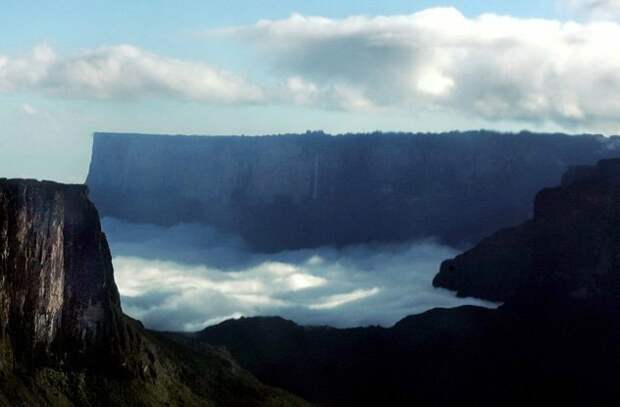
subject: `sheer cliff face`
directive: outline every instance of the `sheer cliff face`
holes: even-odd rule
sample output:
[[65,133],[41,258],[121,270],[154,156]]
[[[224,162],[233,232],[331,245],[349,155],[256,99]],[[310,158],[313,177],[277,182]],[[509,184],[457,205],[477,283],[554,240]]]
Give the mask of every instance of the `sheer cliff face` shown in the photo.
[[4,344],[12,344],[12,350],[19,358],[60,357],[68,353],[82,353],[112,339],[120,311],[118,291],[114,282],[109,250],[104,236],[100,229],[97,211],[87,197],[86,186],[68,186],[45,182],[0,180],[0,334]]
[[33,405],[68,406],[81,405],[96,406],[119,405],[145,406],[162,405],[212,406],[304,405],[303,401],[283,392],[265,387],[241,368],[224,352],[205,345],[199,346],[173,344],[162,335],[146,331],[139,323],[123,315],[114,279],[110,253],[106,239],[101,230],[97,210],[87,197],[87,188],[82,185],[64,185],[48,182],[0,179],[0,406]]
[[480,242],[477,246],[454,259],[444,262],[434,281],[434,285],[456,290],[462,295],[504,301],[512,299],[526,301],[559,296],[577,299],[601,299],[617,302],[620,292],[620,160],[601,160],[596,166],[572,168],[564,175],[561,187],[544,189],[536,196],[534,218],[514,228],[502,230]]
[[331,137],[323,134],[263,137],[177,137],[115,134],[96,134],[88,182],[92,197],[104,216],[162,224],[201,222],[240,234],[256,248],[266,250],[361,243],[372,241],[393,241],[433,236],[450,243],[475,241],[499,228],[525,219],[531,214],[531,199],[541,187],[556,184],[567,165],[587,163],[612,154],[613,141],[601,137],[521,134],[511,135],[486,132],[433,134],[378,134]]

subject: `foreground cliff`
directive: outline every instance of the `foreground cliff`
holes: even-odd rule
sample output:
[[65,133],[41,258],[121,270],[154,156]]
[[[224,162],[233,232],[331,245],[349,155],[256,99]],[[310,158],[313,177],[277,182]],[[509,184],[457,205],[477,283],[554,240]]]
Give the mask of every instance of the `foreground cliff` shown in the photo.
[[121,313],[119,296],[114,281],[108,246],[100,227],[97,211],[88,200],[84,186],[63,186],[51,183],[28,181],[0,180],[0,314],[0,334],[4,366],[12,366],[16,361],[34,363],[41,361],[50,363],[83,362],[102,351],[111,352],[118,358],[123,344],[122,332],[125,328]]
[[432,236],[450,244],[474,242],[498,229],[524,220],[531,215],[531,200],[542,187],[556,184],[569,165],[585,164],[613,155],[618,140],[614,137],[518,133],[468,132],[439,134],[377,134],[329,136],[322,133],[259,137],[183,137],[98,133],[94,136],[92,160],[87,182],[93,199],[104,215],[139,222],[170,224],[182,222],[201,222],[241,235],[257,249],[267,250],[362,243],[373,241],[395,241]]
[[282,402],[301,403],[296,398],[264,386],[237,365],[225,352],[206,346],[189,348],[180,346],[155,333],[145,331],[140,323],[123,315],[114,279],[109,248],[101,230],[97,211],[88,198],[85,186],[21,180],[0,180],[0,406],[131,405],[143,406],[160,405],[277,405]]
[[517,300],[532,301],[536,298],[543,300],[550,297],[601,298],[611,302],[620,298],[620,159],[601,160],[596,166],[584,166],[571,168],[563,177],[561,187],[543,189],[536,197],[533,218],[519,226],[502,230],[483,240],[475,247],[459,256],[442,264],[440,272],[434,280],[434,285],[455,290],[462,296],[472,296],[498,301]]

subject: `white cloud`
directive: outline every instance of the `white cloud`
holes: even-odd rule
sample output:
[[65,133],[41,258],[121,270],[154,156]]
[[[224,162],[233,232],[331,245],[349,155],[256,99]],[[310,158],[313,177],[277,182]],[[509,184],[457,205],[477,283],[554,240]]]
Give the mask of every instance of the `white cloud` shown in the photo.
[[571,11],[576,13],[583,14],[592,19],[615,19],[620,17],[620,0],[560,0],[560,3],[565,6]]
[[41,45],[34,48],[29,56],[18,58],[11,58],[0,55],[0,92],[7,92],[20,90],[34,86],[45,78],[49,67],[54,63],[56,57],[52,49],[46,45]]
[[196,330],[234,316],[279,315],[306,324],[327,324],[344,327],[374,324],[391,325],[406,315],[425,311],[431,308],[470,304],[494,306],[481,300],[456,298],[452,292],[432,287],[432,279],[438,270],[441,261],[456,254],[453,249],[430,242],[405,243],[401,245],[359,246],[340,249],[326,248],[282,252],[275,254],[258,254],[245,249],[238,239],[220,234],[208,227],[197,225],[180,225],[169,228],[152,225],[127,223],[106,217],[103,224],[112,249],[116,280],[122,297],[123,309],[153,329]]
[[204,63],[175,59],[155,54],[131,45],[122,45],[98,48],[82,52],[75,56],[59,57],[52,48],[44,44],[34,48],[30,55],[18,58],[0,57],[0,92],[12,92],[26,90],[40,91],[55,96],[97,99],[132,99],[144,97],[167,97],[215,103],[251,103],[261,101],[264,97],[263,90],[242,78]]
[[330,108],[349,110],[369,110],[377,108],[363,93],[359,88],[342,83],[331,84],[320,86],[299,76],[293,76],[286,80],[284,90],[280,95],[280,100],[284,102],[291,100],[296,104],[302,106],[312,106],[321,105]]
[[[263,20],[254,25],[223,30],[228,35],[256,46],[283,79],[290,99],[300,104],[351,109],[367,109],[381,107],[405,107],[417,110],[433,110],[454,111],[477,119],[492,120],[520,120],[531,123],[549,122],[567,126],[618,128],[620,111],[620,41],[620,24],[594,22],[582,23],[535,19],[525,19],[487,14],[474,18],[467,18],[454,8],[434,8],[410,15],[369,17],[357,16],[340,19],[295,15],[283,20]],[[619,2],[604,2],[611,7]]]
[[[201,61],[180,60],[156,54],[131,45],[102,47],[67,56],[60,55],[47,45],[38,46],[28,55],[20,57],[0,56],[0,92],[31,91],[62,98],[112,99],[117,100],[151,97],[188,100],[217,104],[252,103],[289,105],[362,112],[396,108],[396,113],[406,109],[423,117],[460,117],[475,123],[493,121],[574,130],[613,132],[620,130],[620,44],[620,23],[611,21],[563,22],[545,19],[526,19],[488,14],[468,19],[455,8],[430,8],[411,15],[379,16],[356,16],[339,19],[296,15],[280,20],[262,20],[253,25],[219,30],[227,35],[253,45],[263,53],[255,62],[272,74],[260,85],[242,76],[221,70]],[[557,0],[575,10],[583,10],[591,15],[615,15],[620,9],[619,0]],[[244,74],[252,76],[253,68],[249,66]]]
[[309,308],[317,310],[326,309],[331,309],[336,308],[348,303],[358,301],[370,297],[379,293],[380,289],[378,287],[374,287],[369,289],[359,289],[352,291],[348,293],[338,294],[333,295],[323,298],[318,302],[310,305]]
[[35,108],[31,105],[27,103],[26,103],[22,105],[22,112],[26,114],[26,115],[33,116],[37,115],[39,113],[38,109]]

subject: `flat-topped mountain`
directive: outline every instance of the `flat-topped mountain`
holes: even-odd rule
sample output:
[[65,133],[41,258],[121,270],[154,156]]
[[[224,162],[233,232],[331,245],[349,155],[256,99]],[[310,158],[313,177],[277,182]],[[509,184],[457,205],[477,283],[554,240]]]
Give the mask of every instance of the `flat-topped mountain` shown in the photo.
[[518,296],[522,301],[533,301],[535,297],[545,300],[552,296],[565,296],[577,298],[605,298],[611,301],[620,298],[620,159],[601,160],[597,165],[571,168],[565,174],[559,187],[543,189],[536,197],[533,218],[518,226],[501,230],[480,242],[477,246],[451,260],[445,261],[434,281],[434,285],[458,291],[461,296],[472,296],[504,302]]
[[270,251],[326,245],[344,245],[371,242],[384,242],[433,237],[450,244],[473,243],[500,228],[523,221],[531,216],[533,196],[543,187],[556,184],[569,166],[589,163],[613,156],[619,139],[592,135],[576,136],[525,133],[513,134],[480,131],[476,132],[433,134],[355,134],[330,136],[320,132],[295,135],[252,137],[201,137],[95,133],[88,182],[92,198],[103,215],[134,221],[169,225],[184,222],[200,222],[240,235],[256,249]]
[[97,211],[88,198],[87,187],[80,185],[65,185],[48,182],[0,179],[0,406],[80,406],[129,405],[135,406],[178,405],[198,406],[207,405],[299,405],[303,402],[281,391],[266,387],[245,371],[224,351],[207,345],[183,346],[157,333],[146,331],[139,322],[128,318],[122,313],[107,241],[101,230]]

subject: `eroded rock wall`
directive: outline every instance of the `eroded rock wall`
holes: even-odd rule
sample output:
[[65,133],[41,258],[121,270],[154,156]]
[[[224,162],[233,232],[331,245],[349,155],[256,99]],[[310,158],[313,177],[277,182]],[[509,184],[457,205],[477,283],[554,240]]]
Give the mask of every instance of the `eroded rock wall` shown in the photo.
[[38,358],[63,360],[71,354],[77,355],[99,347],[104,342],[113,341],[120,314],[119,295],[114,281],[108,246],[100,227],[98,213],[88,198],[86,186],[56,184],[49,182],[4,180],[0,181],[0,315],[0,334],[6,349],[10,348],[20,359],[33,361]]
[[88,180],[92,198],[103,214],[132,221],[168,224],[183,222],[202,222],[241,235],[256,248],[266,250],[391,241],[434,237],[451,244],[472,243],[500,228],[524,220],[531,215],[531,201],[539,189],[558,183],[563,172],[571,165],[590,163],[615,154],[613,141],[600,136],[571,136],[551,134],[468,132],[439,134],[375,134],[330,136],[322,133],[257,137],[216,137],[95,134],[92,159]]

